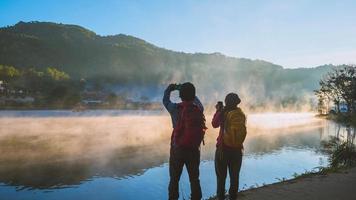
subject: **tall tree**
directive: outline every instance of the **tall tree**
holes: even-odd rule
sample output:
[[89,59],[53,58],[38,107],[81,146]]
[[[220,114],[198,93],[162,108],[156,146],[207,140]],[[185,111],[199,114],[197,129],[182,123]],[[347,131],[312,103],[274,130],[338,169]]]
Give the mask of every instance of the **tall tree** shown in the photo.
[[333,101],[337,108],[338,113],[340,110],[340,103],[346,103],[349,114],[350,113],[356,112],[356,65],[345,65],[343,66],[336,67],[333,71],[328,73],[324,79],[320,81],[320,89],[315,91],[315,93],[319,99],[325,99]]

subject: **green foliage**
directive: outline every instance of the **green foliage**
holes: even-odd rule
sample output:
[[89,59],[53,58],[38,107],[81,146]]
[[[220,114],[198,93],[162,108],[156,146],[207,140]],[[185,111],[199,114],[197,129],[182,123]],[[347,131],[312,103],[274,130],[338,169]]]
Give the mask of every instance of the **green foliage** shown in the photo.
[[321,143],[323,144],[324,151],[328,153],[329,154],[330,168],[334,168],[335,169],[343,167],[347,167],[354,166],[356,163],[356,147],[354,143],[354,137],[355,136],[351,135],[356,133],[354,131],[352,134],[348,134],[346,140],[340,140],[340,139],[336,137],[332,137],[329,141]]
[[12,79],[17,78],[20,74],[19,70],[18,70],[15,68],[11,66],[1,65],[0,66],[0,80],[3,80],[8,81]]
[[340,104],[344,102],[347,106],[348,113],[351,114],[356,111],[356,66],[343,65],[336,68],[331,72],[328,73],[326,77],[319,82],[320,86],[320,89],[314,91],[316,95],[319,99],[320,104],[326,101],[326,105],[331,101],[334,103],[337,109],[337,112],[340,112]]
[[201,93],[210,94],[216,94],[217,91],[225,94],[226,91],[247,91],[254,95],[248,103],[258,105],[270,100],[277,102],[283,101],[289,104],[298,101],[303,97],[305,92],[311,92],[317,88],[319,78],[329,70],[332,66],[326,66],[310,69],[284,69],[280,66],[264,61],[230,57],[217,53],[207,54],[199,53],[191,54],[173,51],[157,47],[138,38],[122,34],[110,36],[100,36],[88,30],[78,26],[43,22],[32,22],[28,23],[20,22],[13,26],[0,29],[0,62],[16,66],[22,69],[27,69],[31,66],[37,66],[39,71],[49,74],[56,79],[65,79],[66,75],[58,73],[52,70],[47,70],[47,66],[61,66],[57,70],[64,71],[74,79],[84,78],[89,81],[103,80],[108,83],[121,84],[150,85],[165,85],[173,81],[193,81]]
[[64,80],[68,80],[70,78],[68,74],[62,71],[60,71],[53,67],[48,67],[46,70],[46,75],[50,77],[50,79],[57,80],[55,81]]
[[[5,85],[5,91],[1,93],[1,96],[9,97],[18,95],[19,91],[22,91],[21,94],[30,96],[35,98],[34,104],[37,106],[43,106],[47,107],[49,106],[53,106],[58,108],[71,106],[79,102],[80,102],[80,93],[83,88],[79,81],[72,80],[68,74],[53,67],[49,67],[44,70],[46,71],[38,71],[36,68],[18,69],[12,66],[6,66],[0,65],[0,80],[4,81]],[[16,106],[22,106],[14,102],[10,103],[7,103]]]
[[355,146],[354,141],[355,135],[356,133],[354,128],[350,126],[346,127],[348,134],[347,132],[346,138],[331,137],[328,141],[322,143],[323,149],[323,151],[329,154],[329,158],[330,168],[336,169],[346,167],[354,166],[356,163],[356,144]]
[[343,143],[339,145],[338,145],[335,150],[332,154],[331,159],[331,165],[336,167],[340,165],[343,166],[351,166],[355,164],[356,162],[356,149],[354,145],[351,145],[347,143]]

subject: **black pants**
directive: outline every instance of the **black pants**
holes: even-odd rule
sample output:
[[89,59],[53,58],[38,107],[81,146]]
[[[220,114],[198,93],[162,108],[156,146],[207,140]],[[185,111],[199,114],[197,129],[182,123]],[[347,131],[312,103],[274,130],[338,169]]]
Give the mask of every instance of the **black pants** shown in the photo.
[[180,177],[182,173],[183,167],[185,164],[189,176],[191,191],[191,200],[199,200],[202,198],[202,194],[200,184],[199,175],[200,153],[199,148],[188,149],[179,147],[171,147],[170,153],[169,166],[170,179],[169,188],[169,200],[175,200],[179,198],[179,183]]
[[227,174],[227,170],[229,171],[230,183],[229,195],[230,199],[236,199],[237,197],[239,182],[239,174],[241,166],[242,160],[242,150],[240,149],[232,150],[234,149],[227,149],[217,148],[215,155],[215,168],[217,179],[217,196],[219,200],[221,199],[225,199],[225,185]]

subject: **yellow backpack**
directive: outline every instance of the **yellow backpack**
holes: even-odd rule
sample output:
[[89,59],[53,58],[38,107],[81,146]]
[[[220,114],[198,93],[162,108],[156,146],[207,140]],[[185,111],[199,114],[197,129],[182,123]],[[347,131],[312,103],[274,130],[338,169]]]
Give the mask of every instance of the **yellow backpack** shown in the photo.
[[245,115],[240,108],[237,108],[237,109],[230,111],[229,112],[225,114],[224,121],[224,129],[223,140],[224,144],[230,147],[242,148],[242,145],[246,137],[247,132],[246,129],[246,117]]

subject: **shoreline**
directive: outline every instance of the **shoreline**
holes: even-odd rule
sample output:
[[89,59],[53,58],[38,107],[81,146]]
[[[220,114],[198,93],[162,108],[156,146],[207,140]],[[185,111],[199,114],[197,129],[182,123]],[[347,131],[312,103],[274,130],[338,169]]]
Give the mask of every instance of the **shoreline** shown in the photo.
[[[321,168],[319,172],[310,172],[298,175],[295,178],[279,182],[245,190],[240,192],[239,193],[238,199],[247,200],[257,200],[261,199],[266,200],[300,200],[298,199],[309,200],[319,199],[326,200],[335,200],[333,199],[343,200],[356,199],[356,192],[353,191],[356,184],[356,168],[355,164],[347,165],[346,160],[355,159],[355,155],[354,150],[346,148],[342,148],[344,144],[353,144],[353,139],[347,139],[346,143],[341,143],[337,148],[333,150],[332,154],[341,152],[348,155],[345,157],[337,157],[332,161],[337,162],[335,167],[334,165],[325,168]],[[347,126],[355,127],[356,119],[352,119],[352,116],[332,115],[318,115],[314,117],[322,118],[333,121],[337,123],[343,123]],[[212,197],[207,200],[217,200],[217,197]]]
[[[239,199],[246,200],[286,200],[284,199],[293,200],[297,200],[301,199],[306,200],[320,199],[327,200],[336,200],[334,199],[343,200],[356,199],[355,184],[356,186],[356,166],[345,169],[341,169],[335,172],[329,172],[325,174],[319,173],[314,173],[302,175],[293,179],[271,184],[256,188],[246,190],[239,193]],[[208,200],[216,200],[216,197],[213,197]]]
[[328,120],[334,121],[338,123],[350,126],[352,126],[356,127],[356,114],[354,113],[347,114],[343,113],[338,113],[334,114],[320,114],[316,115],[316,117]]

